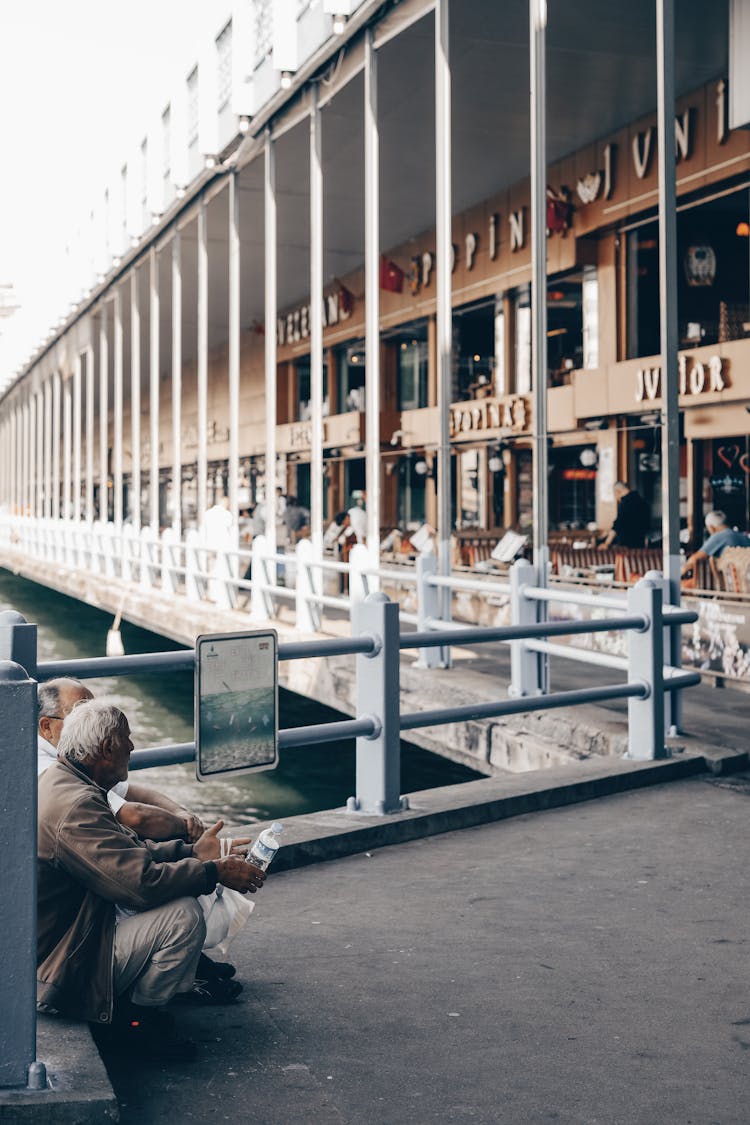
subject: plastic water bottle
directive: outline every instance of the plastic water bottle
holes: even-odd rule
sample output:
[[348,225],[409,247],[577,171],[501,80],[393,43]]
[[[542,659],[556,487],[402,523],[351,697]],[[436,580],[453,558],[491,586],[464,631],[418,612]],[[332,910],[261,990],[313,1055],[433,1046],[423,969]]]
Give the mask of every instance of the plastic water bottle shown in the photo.
[[280,842],[277,837],[283,832],[283,825],[275,821],[271,826],[259,834],[247,856],[247,861],[262,870],[267,870],[275,856],[280,846]]

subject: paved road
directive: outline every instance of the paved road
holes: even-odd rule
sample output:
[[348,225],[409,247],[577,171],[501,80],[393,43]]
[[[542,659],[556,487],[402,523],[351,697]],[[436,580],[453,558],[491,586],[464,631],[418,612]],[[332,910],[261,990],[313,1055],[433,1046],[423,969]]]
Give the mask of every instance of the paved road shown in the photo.
[[463,831],[279,875],[270,880],[234,953],[247,989],[235,1006],[180,1014],[202,1045],[198,1062],[188,1067],[135,1071],[109,1061],[125,1125],[177,1122],[252,1122],[256,1125],[420,1125],[431,1122],[580,1125],[747,1125],[750,1051],[747,909],[749,893],[747,828],[750,798],[750,774],[737,779],[685,781]]

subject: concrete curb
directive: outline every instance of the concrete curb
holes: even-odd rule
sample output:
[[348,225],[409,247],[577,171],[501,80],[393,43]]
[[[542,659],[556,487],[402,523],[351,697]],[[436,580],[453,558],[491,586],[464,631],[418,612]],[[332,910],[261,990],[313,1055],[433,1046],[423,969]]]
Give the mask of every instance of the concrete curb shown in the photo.
[[98,1125],[119,1120],[119,1109],[109,1078],[86,1023],[37,1015],[37,1058],[47,1066],[48,1088],[42,1091],[8,1090],[0,1092],[0,1122],[4,1125],[53,1122],[57,1125]]
[[[711,747],[700,753],[683,755],[660,761],[591,760],[529,774],[486,779],[410,794],[410,809],[382,817],[336,810],[291,818],[285,822],[285,840],[274,863],[274,872],[286,870],[451,831],[572,804],[703,773],[730,773],[748,766],[748,753]],[[251,830],[254,835],[263,826],[253,824]]]

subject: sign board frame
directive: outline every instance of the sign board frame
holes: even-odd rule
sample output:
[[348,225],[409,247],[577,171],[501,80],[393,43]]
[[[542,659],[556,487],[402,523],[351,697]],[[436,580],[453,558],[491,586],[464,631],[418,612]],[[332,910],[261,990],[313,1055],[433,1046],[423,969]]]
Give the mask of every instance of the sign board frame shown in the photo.
[[[230,778],[244,774],[259,772],[276,768],[279,760],[278,747],[279,737],[278,714],[278,634],[273,628],[226,633],[202,634],[195,639],[195,665],[194,716],[196,777],[200,782],[219,778]],[[273,702],[273,720],[271,726],[273,737],[273,759],[257,764],[244,764],[217,769],[206,769],[208,756],[206,727],[212,705],[207,702],[210,696],[203,697],[207,677],[204,668],[205,653],[209,646],[225,645],[242,646],[242,642],[247,642],[247,657],[257,659],[258,653],[264,651],[260,646],[263,641],[268,643],[268,660],[272,665],[271,685],[261,685],[270,692],[268,703]],[[236,712],[232,712],[228,730],[231,726]],[[241,723],[245,716],[241,714],[237,720]],[[211,693],[220,699],[222,693]],[[229,694],[233,690],[227,685]]]

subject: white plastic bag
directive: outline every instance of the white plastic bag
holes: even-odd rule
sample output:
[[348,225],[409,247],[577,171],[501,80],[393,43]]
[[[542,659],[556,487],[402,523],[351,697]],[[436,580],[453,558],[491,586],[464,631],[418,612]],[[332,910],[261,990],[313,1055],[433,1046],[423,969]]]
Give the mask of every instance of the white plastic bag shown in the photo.
[[207,933],[203,948],[207,951],[213,951],[221,957],[226,957],[230,943],[245,923],[252,912],[255,904],[248,896],[219,884],[211,895],[198,896],[198,900],[204,912]]

